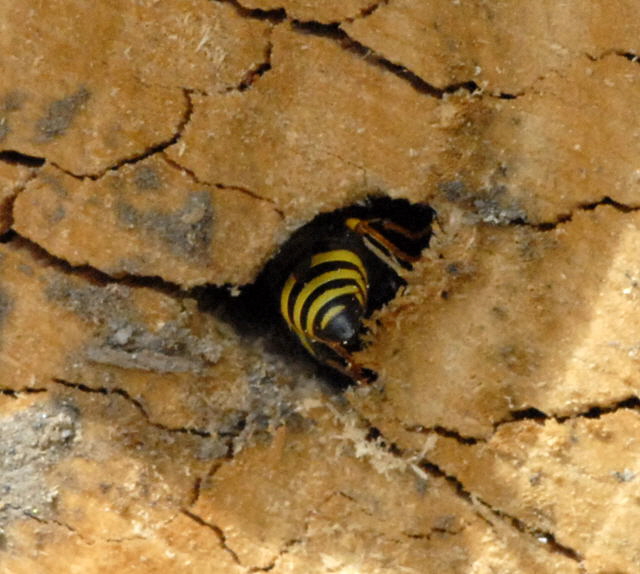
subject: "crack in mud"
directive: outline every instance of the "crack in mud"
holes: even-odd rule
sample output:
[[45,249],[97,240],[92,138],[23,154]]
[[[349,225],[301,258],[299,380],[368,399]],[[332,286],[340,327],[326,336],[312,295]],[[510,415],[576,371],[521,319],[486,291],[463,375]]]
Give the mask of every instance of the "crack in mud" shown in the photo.
[[218,182],[211,182],[200,179],[193,170],[188,168],[169,156],[163,150],[161,154],[164,161],[173,168],[179,171],[191,179],[194,184],[201,185],[207,185],[223,191],[236,192],[242,193],[254,199],[268,203],[272,206],[275,212],[282,218],[284,218],[284,212],[276,206],[276,202],[269,198],[265,197],[254,191],[245,187],[234,185],[230,185]]
[[211,478],[223,467],[225,463],[232,461],[235,454],[234,449],[234,440],[238,437],[240,433],[237,433],[232,436],[228,444],[228,449],[226,454],[216,459],[204,475],[195,479],[192,489],[192,493],[187,508],[194,506],[199,500],[203,483]]
[[45,162],[45,158],[27,155],[14,150],[4,150],[0,152],[0,162],[6,163],[12,165],[19,165],[32,168],[37,168],[42,166]]
[[292,29],[301,33],[331,39],[339,44],[343,49],[352,53],[360,59],[387,71],[407,82],[419,93],[438,99],[443,99],[446,95],[454,93],[460,90],[466,91],[472,95],[481,92],[479,86],[473,81],[455,83],[443,88],[438,88],[427,82],[417,74],[402,65],[393,62],[352,38],[337,24],[325,24],[313,21],[301,21],[293,19],[291,23]]
[[45,393],[50,390],[45,388],[29,387],[24,387],[16,389],[11,388],[7,387],[2,387],[0,390],[0,395],[8,396],[12,398],[17,399],[19,395],[26,394],[38,394]]
[[494,508],[484,501],[481,500],[476,497],[475,499],[484,506],[487,510],[500,519],[511,524],[511,526],[520,532],[534,537],[537,542],[545,546],[549,551],[561,554],[575,562],[582,563],[584,558],[578,551],[566,545],[559,543],[553,533],[544,531],[531,527],[521,520],[504,512]]
[[[261,567],[250,567],[248,570],[249,573],[258,572],[267,572],[273,570],[277,565],[280,559],[287,554],[292,547],[303,543],[304,538],[292,538],[284,543],[282,547],[277,556],[274,557],[271,562],[265,566]],[[305,525],[305,529],[309,526]]]
[[613,51],[612,53],[617,56],[622,57],[628,60],[633,63],[639,63],[640,61],[640,56],[638,56],[638,54],[632,52],[620,51]]
[[[95,540],[89,539],[77,529],[68,524],[57,519],[53,519],[51,518],[45,519],[34,514],[28,511],[21,511],[25,517],[32,519],[40,523],[49,525],[53,524],[62,527],[74,535],[78,536],[81,541],[88,546],[92,546],[95,544]],[[136,534],[128,536],[99,538],[101,541],[114,544],[120,544],[136,540],[148,541],[148,538],[140,534]],[[165,524],[170,524],[175,518],[175,516],[163,523]]]
[[[359,416],[359,418],[368,425],[370,439],[383,451],[405,462],[408,468],[417,467],[424,475],[443,479],[448,483],[457,495],[468,503],[478,515],[478,504],[494,516],[507,523],[517,531],[532,537],[549,551],[557,552],[577,562],[582,562],[583,558],[579,552],[558,542],[553,533],[544,531],[531,527],[523,521],[499,509],[495,508],[468,490],[456,476],[447,473],[421,453],[417,455],[411,455],[399,447],[396,443],[388,441],[377,428],[370,423],[365,417]],[[478,442],[486,442],[486,440],[469,437],[464,437],[458,433],[441,427],[435,427],[431,429],[417,430],[413,432],[432,432],[458,440],[465,445],[474,444]],[[479,516],[485,520],[490,523],[485,517]]]
[[440,199],[455,205],[463,211],[466,220],[469,225],[485,224],[497,227],[526,227],[539,232],[551,231],[562,225],[573,221],[575,213],[585,211],[593,211],[605,205],[625,214],[640,211],[640,205],[631,205],[620,202],[608,195],[603,195],[597,200],[575,202],[568,212],[558,213],[555,218],[547,221],[534,222],[530,221],[527,212],[520,204],[519,199],[509,196],[509,187],[503,184],[490,187],[482,187],[478,189],[471,189],[467,187],[464,181],[458,179],[438,181],[436,188]]
[[486,443],[487,439],[483,437],[476,437],[464,435],[453,429],[446,428],[442,426],[438,425],[430,427],[425,427],[419,424],[409,425],[403,425],[403,429],[408,432],[422,434],[426,435],[435,434],[442,437],[454,439],[461,444],[469,446],[481,443]]
[[278,24],[288,19],[288,17],[284,8],[267,9],[249,8],[243,6],[239,0],[219,0],[218,1],[231,5],[236,11],[238,15],[244,18],[256,19],[257,20],[268,21],[274,24]]
[[207,522],[203,518],[187,509],[182,509],[181,511],[184,515],[200,525],[213,531],[216,535],[220,543],[222,549],[228,553],[236,564],[243,566],[238,556],[234,550],[227,545],[226,540],[226,536],[221,528],[214,524]]
[[187,507],[191,507],[196,504],[200,497],[202,484],[205,479],[210,475],[210,470],[205,477],[199,477],[195,479],[192,489],[192,492],[188,504],[187,502]]
[[206,438],[214,436],[211,432],[205,430],[189,427],[169,427],[160,423],[153,421],[145,409],[141,402],[131,396],[126,390],[119,388],[91,387],[84,384],[71,382],[58,378],[52,378],[54,383],[65,387],[88,393],[107,395],[116,395],[121,397],[134,406],[143,416],[150,425],[161,430],[172,433],[186,434]]
[[13,214],[15,202],[17,198],[26,188],[28,184],[38,176],[38,170],[44,163],[44,159],[32,156],[28,156],[12,151],[2,151],[0,154],[0,162],[12,165],[19,165],[30,169],[27,176],[16,185],[12,190],[12,194],[5,198],[0,206],[3,213],[3,219],[6,216],[7,221],[3,221],[3,225],[7,225],[7,230],[0,238],[0,242],[5,242],[11,238],[7,235],[11,233],[14,222]]
[[573,211],[564,214],[560,214],[552,221],[537,223],[519,222],[512,222],[511,225],[522,226],[527,226],[540,231],[549,231],[553,230],[559,226],[571,222],[575,212],[584,211],[593,211],[602,206],[609,206],[622,213],[630,213],[640,211],[640,206],[628,205],[617,201],[609,196],[604,196],[596,201],[577,204]]
[[52,254],[39,244],[11,229],[10,236],[6,242],[14,242],[31,252],[36,260],[46,260],[47,264],[61,273],[78,277],[90,283],[106,286],[110,284],[116,284],[134,288],[146,288],[153,289],[176,299],[180,299],[194,296],[193,293],[197,288],[186,290],[179,285],[166,280],[158,276],[123,274],[112,276],[89,264],[75,265],[70,264],[67,260]]
[[374,2],[369,6],[362,9],[357,17],[347,18],[346,21],[351,22],[356,20],[363,19],[370,16],[382,7],[387,6],[390,2],[390,0],[381,0],[378,2]]
[[243,92],[249,89],[265,74],[272,69],[271,58],[272,60],[273,44],[270,40],[265,48],[264,61],[258,64],[248,71],[246,73],[244,77],[236,87],[228,89],[227,91],[236,91]]
[[[284,7],[268,9],[253,9],[243,6],[240,0],[223,0],[235,7],[239,15],[246,18],[253,18],[271,21],[276,24],[286,20],[292,21],[293,19],[289,15]],[[338,25],[344,22],[350,23],[367,17],[373,14],[380,8],[389,4],[390,0],[380,0],[372,2],[369,6],[363,7],[356,13],[343,19],[331,20],[326,22],[318,23],[322,25]]]
[[185,105],[183,113],[172,136],[147,148],[141,152],[120,160],[96,173],[75,173],[54,162],[49,163],[69,176],[80,180],[89,179],[94,181],[98,180],[111,171],[116,171],[126,165],[135,164],[163,151],[178,142],[181,137],[193,114],[193,105],[192,98],[193,90],[186,88],[182,88],[182,93],[185,100]]
[[[290,17],[284,8],[279,8],[271,10],[249,9],[244,7],[236,0],[224,0],[235,7],[240,16],[253,19],[268,20],[275,25],[288,21],[292,29],[299,32],[332,39],[338,43],[342,48],[355,54],[358,58],[387,70],[408,83],[418,92],[441,100],[447,95],[462,90],[474,95],[482,93],[481,88],[473,81],[458,82],[441,88],[433,86],[414,72],[402,65],[393,62],[352,38],[340,27],[341,21],[327,23],[311,20],[300,20]],[[363,9],[358,16],[345,19],[346,23],[370,15],[383,5],[387,4],[389,0],[383,0]],[[498,94],[492,96],[502,99],[513,99],[518,96],[511,94]]]
[[593,419],[621,410],[635,410],[640,411],[640,397],[634,394],[607,405],[591,405],[587,410],[567,415],[559,415],[546,413],[534,407],[511,411],[508,417],[493,423],[493,429],[490,435],[486,437],[479,437],[464,435],[455,429],[446,428],[439,425],[428,427],[418,424],[405,424],[399,418],[395,420],[406,432],[427,435],[435,434],[444,438],[452,439],[464,446],[471,446],[488,443],[500,427],[507,424],[516,424],[521,421],[534,421],[543,422],[549,420],[562,424],[568,421],[582,418]]
[[[79,265],[73,265],[63,258],[50,253],[44,246],[10,228],[7,232],[0,237],[0,242],[5,243],[16,240],[31,250],[40,258],[47,258],[53,266],[65,273],[75,273],[81,275],[90,275],[92,279],[107,283],[115,282],[134,287],[150,287],[174,295],[189,296],[191,289],[185,291],[182,286],[167,280],[160,276],[148,275],[136,275],[129,273],[120,273],[111,275],[87,263]],[[172,168],[177,170],[189,177],[193,182],[199,185],[207,185],[223,191],[241,193],[254,199],[268,203],[282,220],[285,214],[278,208],[273,200],[263,197],[250,189],[237,186],[232,186],[221,183],[211,183],[202,181],[191,171],[166,155],[163,149],[158,152],[164,161]],[[71,174],[55,164],[50,164],[64,173],[78,179],[84,179],[84,177]],[[20,189],[16,195],[31,181],[37,177],[37,172],[33,173]],[[89,177],[93,180],[98,178]],[[125,161],[123,165],[130,162]]]
[[517,531],[532,537],[550,552],[557,552],[576,562],[582,562],[583,558],[580,553],[568,546],[560,544],[553,533],[540,530],[532,527],[520,519],[492,506],[487,502],[465,488],[464,484],[456,477],[443,471],[439,466],[424,458],[419,463],[427,474],[435,477],[442,478],[453,488],[456,494],[476,509],[476,513],[490,524],[490,520],[480,514],[477,507],[478,504],[497,518],[507,523]]
[[633,51],[629,51],[612,48],[603,51],[596,55],[588,52],[584,52],[583,55],[591,61],[594,62],[598,62],[608,57],[621,57],[633,63],[640,63],[640,56]]
[[[444,479],[448,482],[458,495],[478,510],[478,504],[493,516],[507,523],[521,533],[531,536],[551,551],[559,553],[576,562],[582,563],[584,558],[579,551],[559,542],[553,532],[545,531],[531,526],[521,519],[493,506],[466,488],[462,482],[454,475],[448,473],[423,455],[417,463],[427,475]],[[502,425],[527,420],[541,421],[554,420],[561,424],[579,418],[586,418],[597,419],[604,415],[627,409],[640,411],[640,398],[634,394],[626,398],[605,406],[595,405],[584,411],[576,414],[559,416],[555,415],[549,415],[535,408],[531,408],[513,412],[511,418],[500,421],[494,424],[494,432]],[[482,438],[466,437],[455,431],[438,427],[427,428],[420,425],[404,426],[405,431],[424,434],[433,433],[452,439],[465,446],[471,446],[478,443],[487,443],[491,438]],[[394,450],[401,456],[405,456],[396,445]],[[491,525],[491,521],[477,512],[477,513]]]
[[635,410],[640,411],[640,398],[634,394],[622,399],[614,402],[608,405],[592,405],[587,410],[567,415],[561,415],[549,414],[532,407],[527,409],[512,411],[509,417],[494,423],[494,431],[505,424],[510,424],[525,420],[532,421],[540,421],[553,420],[561,424],[571,420],[582,418],[597,419],[604,415],[610,414],[619,410]]
[[66,530],[80,539],[84,544],[89,546],[93,545],[93,541],[88,539],[78,530],[65,522],[52,518],[44,518],[28,510],[18,507],[13,506],[14,509],[20,511],[25,518],[31,519],[41,524],[58,526]]
[[438,527],[433,527],[430,531],[425,533],[419,532],[414,533],[408,532],[401,532],[400,534],[405,537],[414,540],[430,540],[436,535],[457,535],[461,533],[464,529],[464,527],[458,530],[451,530],[446,528]]
[[227,451],[217,458],[204,476],[196,479],[193,484],[190,506],[199,499],[202,482],[213,476],[225,463],[233,459],[236,446],[235,442],[241,435],[245,426],[245,421],[250,413],[244,413],[242,420],[238,423],[237,428],[232,431],[211,432],[206,430],[187,426],[177,427],[171,427],[152,420],[141,402],[130,395],[124,388],[91,387],[82,383],[71,382],[60,378],[52,378],[53,383],[78,391],[95,394],[119,396],[131,404],[138,410],[149,425],[165,432],[189,435],[201,438],[208,438],[215,437],[221,439]]

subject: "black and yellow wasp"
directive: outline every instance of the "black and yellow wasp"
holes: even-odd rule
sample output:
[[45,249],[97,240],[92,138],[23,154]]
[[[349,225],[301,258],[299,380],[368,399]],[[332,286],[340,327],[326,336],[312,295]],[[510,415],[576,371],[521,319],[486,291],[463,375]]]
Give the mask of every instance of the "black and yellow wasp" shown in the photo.
[[320,362],[333,368],[359,383],[370,382],[374,375],[354,360],[353,353],[362,349],[363,320],[394,297],[399,287],[405,283],[401,275],[404,270],[410,270],[430,241],[435,211],[426,204],[411,204],[407,200],[384,197],[370,197],[361,203],[319,216],[295,232],[271,264],[271,291],[277,296],[280,315],[305,349]]

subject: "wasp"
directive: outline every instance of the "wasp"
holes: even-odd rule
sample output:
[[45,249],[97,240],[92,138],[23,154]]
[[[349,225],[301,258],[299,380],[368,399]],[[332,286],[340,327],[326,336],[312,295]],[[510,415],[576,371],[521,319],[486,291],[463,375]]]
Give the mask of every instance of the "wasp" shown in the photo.
[[376,375],[358,363],[353,354],[363,348],[364,320],[394,297],[399,288],[406,283],[402,276],[403,272],[412,269],[423,249],[429,246],[435,212],[429,205],[384,197],[369,197],[365,201],[330,213],[322,214],[295,232],[276,257],[275,267],[280,269],[272,281],[272,292],[277,296],[279,313],[288,328],[312,357],[361,384],[371,382]]

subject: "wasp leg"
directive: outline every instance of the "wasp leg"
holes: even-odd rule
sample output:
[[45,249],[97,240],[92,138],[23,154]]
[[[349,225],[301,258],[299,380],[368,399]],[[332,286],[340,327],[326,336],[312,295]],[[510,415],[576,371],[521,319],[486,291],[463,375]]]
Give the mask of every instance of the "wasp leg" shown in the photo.
[[[392,242],[385,237],[380,232],[376,230],[365,220],[360,220],[353,229],[358,233],[364,236],[370,236],[383,246],[390,253],[397,259],[409,263],[413,263],[419,260],[420,257],[411,255],[400,249]],[[403,228],[398,226],[397,231],[406,235],[406,230]],[[394,224],[389,224],[388,229],[397,230],[390,226]]]
[[325,341],[323,342],[344,360],[344,365],[338,361],[330,359],[325,361],[328,365],[349,377],[359,385],[367,385],[371,383],[375,380],[375,374],[355,361],[353,359],[350,353],[339,343]]
[[391,221],[384,219],[380,220],[382,226],[386,229],[396,232],[410,239],[415,240],[423,239],[424,237],[429,235],[431,232],[430,226],[421,231],[415,232],[411,231],[408,229]]

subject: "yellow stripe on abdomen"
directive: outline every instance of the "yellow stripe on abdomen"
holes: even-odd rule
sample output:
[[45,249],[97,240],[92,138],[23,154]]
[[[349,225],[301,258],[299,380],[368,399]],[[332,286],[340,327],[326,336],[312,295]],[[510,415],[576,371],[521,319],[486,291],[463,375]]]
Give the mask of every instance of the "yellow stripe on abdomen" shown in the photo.
[[368,280],[367,271],[360,257],[355,252],[344,249],[338,249],[317,254],[312,257],[311,262],[311,267],[314,267],[324,263],[349,263],[353,265],[357,268],[366,283]]
[[[362,307],[362,302],[358,297],[358,287],[352,284],[328,290],[324,292],[314,300],[308,311],[306,319],[305,331],[315,336],[315,330],[316,316],[323,307],[339,297],[346,295],[354,294]],[[325,321],[325,316],[321,321],[321,329],[337,314],[346,307],[343,305],[335,305],[335,307],[327,311],[326,316],[336,308],[342,308],[332,313],[334,314]]]
[[[354,292],[363,306],[366,293],[366,285],[363,278],[357,269],[343,268],[329,271],[322,273],[310,281],[305,285],[297,296],[294,305],[292,321],[296,329],[304,332],[305,330],[302,324],[302,310],[305,304],[317,289],[330,282],[336,280],[347,280],[351,281],[349,294]],[[323,297],[323,294],[318,297]]]
[[281,314],[291,328],[293,327],[289,313],[289,301],[291,293],[296,283],[296,277],[292,274],[288,278],[283,287],[280,298],[280,306]]
[[332,319],[346,309],[346,305],[342,304],[332,306],[329,310],[328,308],[327,312],[323,316],[320,323],[320,329],[324,330]]

